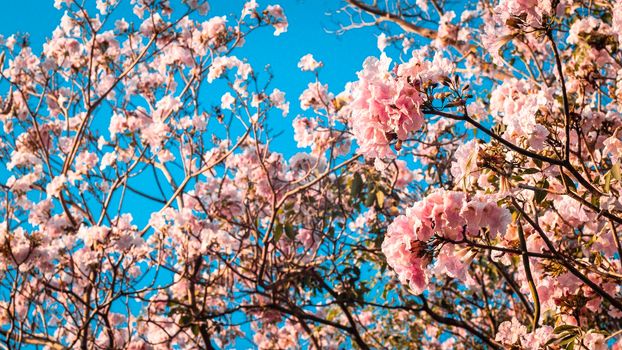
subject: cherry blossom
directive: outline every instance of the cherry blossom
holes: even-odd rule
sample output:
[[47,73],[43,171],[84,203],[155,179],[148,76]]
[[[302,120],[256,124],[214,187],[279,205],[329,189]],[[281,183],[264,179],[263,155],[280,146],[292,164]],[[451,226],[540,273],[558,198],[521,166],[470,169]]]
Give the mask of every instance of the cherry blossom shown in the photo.
[[301,58],[298,64],[298,68],[300,68],[302,72],[303,71],[314,71],[320,67],[321,67],[322,63],[315,60],[312,54],[307,54],[302,57]]
[[408,75],[391,76],[390,68],[391,60],[384,54],[380,59],[368,58],[363,65],[363,70],[358,73],[359,80],[350,87],[353,98],[352,105],[352,128],[356,139],[362,152],[368,157],[392,158],[395,152],[390,148],[391,140],[404,140],[413,132],[421,128],[423,121],[420,110],[423,99],[417,88],[416,71],[407,71]]

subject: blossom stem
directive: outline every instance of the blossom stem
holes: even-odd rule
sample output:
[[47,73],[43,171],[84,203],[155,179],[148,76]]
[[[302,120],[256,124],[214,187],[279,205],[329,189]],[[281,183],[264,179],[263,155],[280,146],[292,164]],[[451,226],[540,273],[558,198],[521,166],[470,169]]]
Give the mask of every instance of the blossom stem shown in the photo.
[[532,332],[534,332],[538,327],[539,320],[540,316],[540,303],[539,296],[537,290],[530,267],[529,258],[526,253],[527,251],[527,247],[522,225],[518,219],[517,221],[518,235],[520,240],[520,244],[522,252],[522,259],[526,277],[529,285],[530,291],[532,295],[534,304],[533,315]]
[[495,261],[489,256],[490,261],[501,274],[508,283],[512,289],[516,294],[528,313],[533,313],[533,309],[531,305],[527,300],[524,295],[520,290],[520,287],[516,283],[516,282],[500,264]]
[[618,253],[618,259],[622,261],[622,245],[621,245],[615,225],[612,219],[609,219],[610,229],[611,227],[611,233],[615,242]]
[[553,50],[557,69],[561,85],[562,91],[563,106],[565,118],[565,145],[564,149],[565,155],[565,160],[568,161],[570,160],[570,127],[571,121],[570,114],[569,105],[566,87],[563,72],[563,68],[557,46],[554,39],[552,35],[552,31],[547,31],[547,36],[551,43]]
[[568,170],[578,182],[593,194],[601,194],[603,193],[596,188],[577,171],[567,159],[562,160],[545,156],[528,150],[518,146],[491,131],[478,122],[466,115],[453,115],[453,114],[440,111],[427,109],[422,112],[445,117],[452,119],[465,121],[472,125],[511,150],[523,155],[540,161],[549,163],[553,165],[557,165]]
[[522,215],[522,216],[538,233],[545,243],[548,249],[555,255],[559,257],[558,261],[574,275],[603,298],[610,302],[616,309],[622,310],[622,302],[606,292],[599,286],[582,273],[568,261],[567,261],[565,257],[557,251],[551,241],[538,223],[528,216],[515,198],[512,198],[513,205]]
[[502,347],[498,343],[491,339],[487,336],[468,324],[464,322],[451,318],[442,316],[432,310],[427,303],[426,299],[422,296],[420,296],[422,303],[422,309],[433,319],[437,322],[464,329],[477,337],[492,348],[495,349],[501,349]]

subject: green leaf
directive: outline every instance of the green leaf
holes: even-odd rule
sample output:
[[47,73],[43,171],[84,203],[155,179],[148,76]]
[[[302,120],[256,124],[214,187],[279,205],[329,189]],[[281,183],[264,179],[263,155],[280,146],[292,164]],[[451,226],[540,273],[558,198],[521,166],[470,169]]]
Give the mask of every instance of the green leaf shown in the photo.
[[542,168],[543,162],[541,160],[537,159],[533,159],[534,163],[540,168]]
[[565,337],[560,340],[558,344],[561,346],[567,345],[575,342],[576,338],[576,336],[575,334],[571,334],[571,335]]
[[374,203],[376,199],[375,193],[372,191],[369,192],[364,204],[368,207],[370,207],[375,204]]
[[578,327],[573,325],[569,325],[565,324],[567,325],[561,325],[554,328],[553,333],[558,334],[568,331],[573,330],[573,331],[577,329]]
[[180,317],[179,321],[181,326],[186,326],[190,324],[191,323],[191,319],[190,315],[184,315]]
[[537,204],[541,204],[543,202],[547,195],[547,191],[543,190],[535,190],[534,199],[535,200]]
[[621,179],[621,171],[619,163],[617,163],[613,165],[611,169],[612,176],[618,181],[622,180]]
[[338,317],[338,311],[336,309],[332,309],[327,313],[326,318],[328,321],[332,321],[337,315]]
[[287,223],[285,226],[285,233],[287,237],[293,240],[296,238],[296,234],[292,224],[291,223]]
[[545,199],[548,193],[547,194],[546,188],[547,190],[550,186],[549,182],[545,179],[538,183],[538,187],[543,189],[540,191],[536,191],[535,195],[534,193],[534,198],[538,204],[542,203]]
[[612,175],[610,170],[609,172],[606,173],[604,177],[605,182],[603,187],[603,191],[606,193],[609,193],[610,189],[611,179]]
[[383,208],[385,199],[385,195],[382,191],[378,190],[376,193],[376,201],[378,205],[379,208]]
[[563,181],[565,184],[568,190],[573,190],[571,191],[576,192],[576,186],[574,182],[569,176],[562,172]]
[[591,197],[591,201],[592,205],[596,206],[597,208],[600,204],[600,195],[593,194]]
[[280,239],[283,233],[283,227],[282,223],[278,222],[277,222],[274,229],[274,243],[277,243]]
[[357,172],[353,175],[353,178],[350,187],[351,196],[354,198],[358,197],[360,193],[362,188],[363,182],[361,175]]

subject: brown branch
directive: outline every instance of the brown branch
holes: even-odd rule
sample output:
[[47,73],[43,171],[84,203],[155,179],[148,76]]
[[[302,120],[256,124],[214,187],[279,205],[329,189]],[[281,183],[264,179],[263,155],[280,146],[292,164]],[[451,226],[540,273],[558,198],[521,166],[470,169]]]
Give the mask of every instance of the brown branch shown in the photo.
[[[349,4],[364,11],[369,14],[376,17],[378,22],[382,22],[386,21],[394,23],[407,32],[413,33],[429,40],[435,40],[438,36],[438,31],[420,26],[419,26],[402,18],[400,15],[383,10],[375,6],[369,5],[359,0],[345,0]],[[443,42],[453,47],[464,56],[475,53],[479,50],[476,45],[467,43],[461,43],[455,40],[445,38]],[[476,59],[480,60],[480,64],[483,70],[488,72],[492,72],[492,78],[502,80],[512,78],[512,75],[499,70],[493,71],[493,64],[484,61],[481,55],[476,55]],[[442,13],[442,9],[437,8],[438,13]],[[434,3],[435,7],[438,4]]]

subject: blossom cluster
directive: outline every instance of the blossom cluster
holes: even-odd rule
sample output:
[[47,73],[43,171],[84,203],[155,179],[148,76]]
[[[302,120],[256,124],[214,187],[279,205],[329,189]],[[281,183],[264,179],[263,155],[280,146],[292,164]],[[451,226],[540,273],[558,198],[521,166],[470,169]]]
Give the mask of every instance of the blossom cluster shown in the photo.
[[422,93],[418,89],[419,83],[417,75],[417,69],[409,70],[409,75],[395,75],[390,71],[391,59],[384,55],[379,59],[372,57],[367,59],[363,65],[363,70],[358,73],[359,80],[350,86],[353,100],[351,105],[352,113],[352,130],[362,153],[369,157],[378,157],[382,158],[393,157],[394,153],[389,145],[395,140],[406,140],[411,133],[420,129],[423,124],[421,106],[424,101]]
[[[430,54],[425,50],[414,51],[411,59],[404,63],[392,66],[390,58],[383,53],[380,58],[370,57],[365,60],[362,70],[357,73],[358,80],[350,84],[346,90],[351,99],[348,110],[351,114],[349,121],[351,125],[353,135],[359,146],[359,151],[368,158],[395,158],[395,150],[399,151],[401,142],[406,141],[424,126],[424,118],[422,108],[426,101],[425,86],[431,83],[438,82],[442,77],[446,77],[454,68],[453,64],[439,53],[435,54],[430,58]],[[391,147],[396,142],[394,151]]]
[[[429,248],[432,239],[448,240],[452,242],[458,242],[467,237],[473,237],[478,235],[482,229],[486,229],[489,236],[493,238],[498,234],[504,234],[511,219],[509,211],[498,206],[492,195],[481,195],[470,198],[463,192],[441,190],[437,190],[407,209],[404,215],[400,215],[389,225],[382,249],[388,263],[395,271],[402,283],[408,284],[415,294],[421,294],[426,288],[429,280],[434,273],[427,269],[432,259],[432,254]],[[436,265],[442,265],[441,270],[454,276],[465,276],[464,270],[468,268],[467,264],[460,255],[463,254],[454,250],[454,246],[450,244],[442,248]]]

